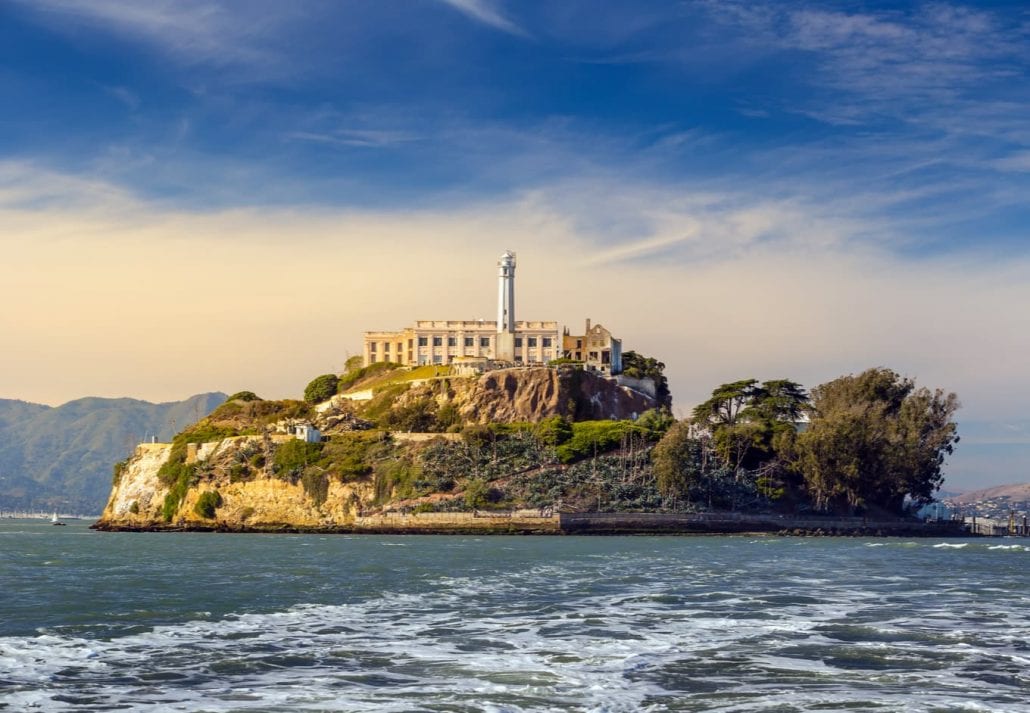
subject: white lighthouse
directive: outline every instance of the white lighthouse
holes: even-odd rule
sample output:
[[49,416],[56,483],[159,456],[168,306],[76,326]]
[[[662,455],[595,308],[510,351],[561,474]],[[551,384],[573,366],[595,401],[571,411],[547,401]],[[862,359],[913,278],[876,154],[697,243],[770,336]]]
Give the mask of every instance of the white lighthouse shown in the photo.
[[496,349],[496,358],[505,361],[514,361],[515,355],[515,310],[514,285],[516,261],[515,253],[507,249],[498,262],[498,307]]

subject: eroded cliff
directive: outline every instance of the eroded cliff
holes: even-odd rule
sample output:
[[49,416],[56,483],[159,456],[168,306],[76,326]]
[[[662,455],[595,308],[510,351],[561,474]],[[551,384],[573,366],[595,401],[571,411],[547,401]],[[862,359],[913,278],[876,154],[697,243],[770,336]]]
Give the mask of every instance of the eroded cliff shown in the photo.
[[[554,531],[554,503],[596,502],[599,479],[609,478],[613,486],[647,467],[646,450],[659,435],[631,420],[654,405],[651,398],[576,369],[535,368],[502,370],[467,378],[446,377],[417,380],[388,379],[370,388],[371,398],[358,402],[342,397],[316,408],[299,401],[264,401],[252,396],[230,400],[207,418],[179,434],[172,444],[143,444],[117,471],[110,498],[97,527],[101,529],[179,529],[353,531]],[[318,428],[318,438],[298,437],[300,423]],[[653,498],[653,486],[641,486],[641,493]]]

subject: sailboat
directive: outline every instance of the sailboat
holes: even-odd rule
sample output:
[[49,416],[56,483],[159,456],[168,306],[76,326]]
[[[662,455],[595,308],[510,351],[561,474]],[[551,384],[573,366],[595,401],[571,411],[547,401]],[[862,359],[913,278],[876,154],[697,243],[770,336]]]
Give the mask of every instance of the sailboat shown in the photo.
[[55,511],[52,516],[51,520],[51,524],[55,526],[66,526],[66,523],[61,522],[56,511]]

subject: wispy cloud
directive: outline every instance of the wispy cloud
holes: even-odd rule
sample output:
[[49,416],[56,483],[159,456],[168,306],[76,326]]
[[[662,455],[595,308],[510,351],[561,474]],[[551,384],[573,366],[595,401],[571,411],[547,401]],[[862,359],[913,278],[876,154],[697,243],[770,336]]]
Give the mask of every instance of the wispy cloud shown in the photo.
[[479,22],[512,35],[523,37],[529,37],[528,33],[504,14],[496,0],[438,0],[467,16]]
[[714,16],[757,35],[759,42],[780,50],[799,50],[807,53],[816,70],[810,77],[815,84],[834,90],[832,106],[800,107],[803,112],[849,122],[885,115],[918,121],[957,110],[974,110],[986,84],[1000,91],[1025,92],[1025,83],[1018,80],[1030,69],[1030,38],[1026,26],[1007,24],[990,11],[945,3],[923,4],[912,9],[855,12],[802,5],[750,6],[739,3],[712,3]]
[[[520,310],[529,318],[557,319],[573,325],[589,315],[617,331],[634,348],[664,358],[680,406],[696,404],[716,383],[744,376],[796,378],[809,385],[879,363],[891,366],[925,383],[958,390],[970,418],[1019,418],[1011,391],[1027,386],[1023,357],[1030,348],[1028,259],[1015,257],[1000,265],[962,257],[915,261],[850,237],[877,228],[856,216],[839,218],[840,206],[778,205],[728,193],[662,189],[620,180],[548,187],[527,195],[455,207],[392,211],[257,207],[193,212],[132,199],[117,188],[20,164],[0,164],[0,300],[20,307],[0,313],[0,332],[19,335],[19,349],[0,352],[0,394],[56,401],[76,394],[40,393],[66,387],[47,377],[59,369],[81,390],[162,398],[202,388],[250,388],[268,396],[295,395],[311,375],[337,367],[365,328],[397,328],[416,318],[480,317],[493,307],[493,258],[506,246],[520,250]],[[599,237],[585,217],[607,198],[625,215],[640,215],[640,231]],[[69,350],[99,356],[57,369]],[[633,299],[598,300],[601,284]],[[184,344],[177,329],[154,329],[154,325],[189,325],[190,339]],[[168,373],[158,386],[152,379],[156,369]],[[254,293],[254,280],[273,286]],[[982,369],[983,354],[991,355],[991,369]],[[382,290],[385,273],[395,288]]]
[[266,67],[286,61],[285,55],[273,50],[269,43],[274,30],[293,14],[281,3],[248,3],[244,11],[234,11],[231,6],[212,0],[161,0],[127,3],[116,0],[91,0],[87,2],[72,0],[13,0],[24,6],[31,16],[48,25],[70,28],[85,26],[104,30],[130,41],[149,44],[187,64],[205,64],[217,66],[261,65]]
[[350,147],[382,148],[396,146],[418,140],[418,135],[410,132],[373,129],[341,129],[330,133],[319,133],[303,131],[294,132],[287,134],[287,139]]

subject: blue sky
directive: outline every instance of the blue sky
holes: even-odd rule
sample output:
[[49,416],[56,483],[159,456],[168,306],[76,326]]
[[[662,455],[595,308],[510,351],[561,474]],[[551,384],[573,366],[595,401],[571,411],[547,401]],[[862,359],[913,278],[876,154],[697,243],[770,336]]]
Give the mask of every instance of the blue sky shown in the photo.
[[[926,384],[956,390],[982,433],[1023,432],[998,425],[1020,420],[1030,387],[1024,364],[1030,336],[1030,9],[1020,2],[932,3],[850,2],[387,0],[357,2],[0,0],[0,249],[0,299],[19,308],[0,314],[0,326],[19,346],[3,355],[0,395],[54,403],[88,394],[178,398],[203,389],[255,388],[271,396],[294,395],[313,374],[337,367],[365,328],[396,328],[414,319],[491,314],[493,260],[505,247],[519,250],[524,316],[577,324],[587,315],[612,327],[629,345],[665,359],[679,403],[685,410],[723,380],[788,376],[810,384],[870,366],[887,365]],[[175,329],[153,330],[147,320],[191,327],[187,345]],[[302,347],[283,353],[270,346],[284,339]]]
[[[759,190],[768,197],[838,203],[849,215],[876,219],[877,237],[904,252],[1023,250],[1027,203],[1030,16],[1020,3],[954,4],[661,2],[502,3],[483,0],[368,2],[148,2],[34,0],[0,4],[0,46],[4,46],[0,93],[5,105],[0,151],[63,171],[102,178],[146,197],[193,208],[277,203],[404,207],[460,203],[583,177]],[[615,220],[604,240],[641,229]],[[976,246],[967,238],[976,225]]]

